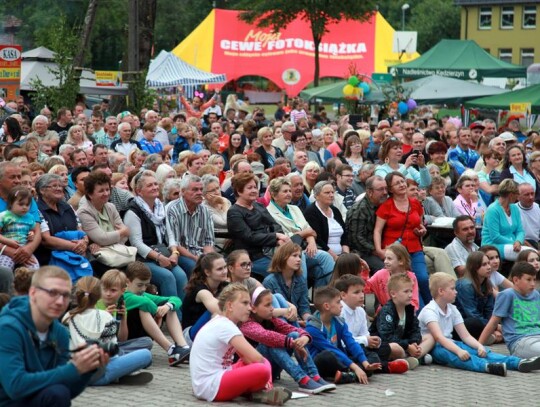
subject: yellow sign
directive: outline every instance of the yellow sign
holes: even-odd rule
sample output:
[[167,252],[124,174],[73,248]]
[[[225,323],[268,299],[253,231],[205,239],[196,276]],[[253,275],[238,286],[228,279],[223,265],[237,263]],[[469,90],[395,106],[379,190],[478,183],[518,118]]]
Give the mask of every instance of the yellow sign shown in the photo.
[[122,86],[122,71],[95,71],[96,86],[111,87],[118,87]]
[[531,103],[511,103],[510,106],[510,110],[511,112],[529,114],[531,113]]

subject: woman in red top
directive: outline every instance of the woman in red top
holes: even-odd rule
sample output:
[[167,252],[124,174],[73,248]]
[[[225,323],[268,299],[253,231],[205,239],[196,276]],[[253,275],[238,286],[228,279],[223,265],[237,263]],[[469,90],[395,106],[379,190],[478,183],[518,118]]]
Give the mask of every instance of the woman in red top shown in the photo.
[[419,200],[407,197],[407,183],[405,177],[399,172],[390,172],[385,179],[391,197],[378,208],[374,232],[374,245],[379,256],[384,260],[384,248],[396,242],[400,243],[406,247],[411,257],[412,269],[417,278],[420,294],[420,309],[432,299],[429,289],[429,278],[425,261],[421,239],[426,234],[426,229],[423,223],[423,208]]

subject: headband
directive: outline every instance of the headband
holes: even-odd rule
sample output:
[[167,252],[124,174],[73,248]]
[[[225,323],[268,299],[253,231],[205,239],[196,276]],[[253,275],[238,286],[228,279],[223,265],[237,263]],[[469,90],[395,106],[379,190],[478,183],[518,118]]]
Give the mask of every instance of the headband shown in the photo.
[[254,291],[252,295],[252,302],[251,300],[252,305],[254,305],[258,297],[262,292],[266,290],[266,288],[262,286],[258,286]]

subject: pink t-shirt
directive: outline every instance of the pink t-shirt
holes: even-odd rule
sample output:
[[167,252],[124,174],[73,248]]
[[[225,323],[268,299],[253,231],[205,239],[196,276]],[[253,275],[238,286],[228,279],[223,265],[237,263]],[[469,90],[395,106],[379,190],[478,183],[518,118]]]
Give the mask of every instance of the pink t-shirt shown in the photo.
[[[385,269],[381,269],[375,273],[372,277],[367,280],[364,293],[374,293],[381,306],[385,305],[390,300],[390,296],[388,292],[388,282],[391,276],[389,270]],[[418,285],[416,277],[414,273],[410,271],[407,271],[407,275],[413,280],[413,293],[412,304],[417,311],[419,308],[419,300]]]

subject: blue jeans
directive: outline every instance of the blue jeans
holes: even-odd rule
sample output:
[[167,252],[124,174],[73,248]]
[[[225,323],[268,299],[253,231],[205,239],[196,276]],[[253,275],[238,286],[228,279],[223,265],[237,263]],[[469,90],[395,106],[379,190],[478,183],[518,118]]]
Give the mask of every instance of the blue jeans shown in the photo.
[[419,305],[421,310],[424,306],[424,305],[430,302],[432,298],[429,288],[429,277],[423,251],[418,251],[420,252],[410,253],[411,260],[411,264],[412,270],[415,275],[417,279],[419,290]]
[[486,348],[487,356],[484,358],[479,357],[476,350],[472,348],[460,341],[453,341],[457,346],[466,351],[472,356],[468,361],[462,361],[457,355],[449,351],[437,342],[431,352],[430,352],[435,363],[443,365],[447,365],[451,367],[460,369],[483,373],[487,372],[486,367],[488,363],[506,363],[508,369],[513,370],[518,370],[518,366],[521,359],[514,356],[507,356],[492,352],[490,349]]
[[150,337],[146,336],[130,339],[118,343],[120,350],[119,355],[128,354],[140,349],[146,349],[151,350],[153,347],[153,341]]
[[107,385],[117,380],[122,377],[149,366],[152,361],[152,355],[150,351],[146,349],[140,349],[124,355],[111,358],[105,369],[105,374],[98,379],[92,382],[91,385],[96,386],[100,386]]
[[[272,365],[284,370],[297,382],[306,376],[314,377],[319,374],[317,369],[309,353],[306,348],[307,356],[305,361],[296,351],[295,353],[297,364],[291,356],[292,350],[284,348],[273,348],[262,344],[258,344],[257,349]],[[292,332],[286,336],[296,339],[300,336],[298,332]]]
[[196,261],[190,258],[182,256],[178,256],[178,266],[182,268],[189,279],[195,266],[196,262]]
[[169,270],[160,266],[154,262],[144,262],[150,269],[152,273],[152,277],[151,282],[157,286],[159,291],[159,295],[166,297],[177,296],[183,300],[185,295],[184,289],[187,284],[188,279],[186,274],[182,268],[178,266],[178,265]]
[[[287,308],[289,307],[289,304],[283,295],[279,293],[275,293],[273,294],[272,295],[272,306],[274,309]],[[280,317],[282,320],[296,327],[300,327],[297,321],[292,322],[288,320],[284,317]]]
[[265,277],[269,274],[268,271],[269,265],[270,267],[271,260],[269,257],[263,256],[263,257],[258,259],[252,263],[252,273],[254,273],[264,278]]
[[304,251],[302,254],[302,270],[304,278],[308,279],[308,275],[314,282],[315,288],[326,286],[329,282],[331,278],[335,264],[335,263],[331,255],[322,250],[318,250],[314,257],[309,257]]
[[68,387],[62,384],[55,384],[49,386],[26,398],[8,404],[9,407],[47,407],[51,406],[66,407],[71,406],[71,393]]

